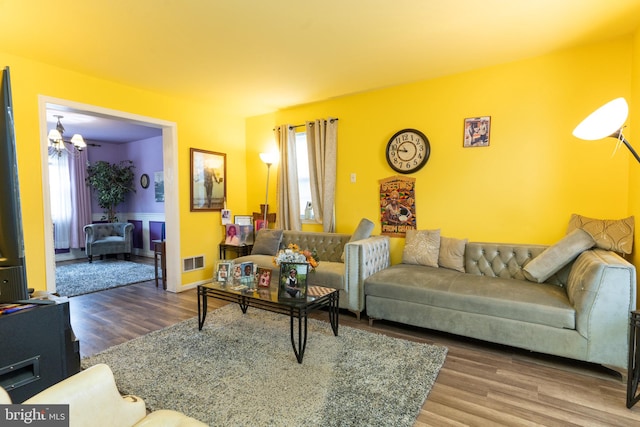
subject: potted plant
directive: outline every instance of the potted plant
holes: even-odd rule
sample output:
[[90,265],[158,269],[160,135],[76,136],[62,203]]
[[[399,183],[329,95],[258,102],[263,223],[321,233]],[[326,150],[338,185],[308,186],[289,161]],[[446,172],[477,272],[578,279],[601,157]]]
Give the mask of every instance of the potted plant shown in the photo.
[[99,161],[87,167],[87,174],[86,183],[97,192],[98,203],[101,208],[105,209],[103,218],[110,222],[117,222],[116,211],[116,207],[125,200],[126,195],[130,192],[136,192],[133,183],[135,167],[131,160],[124,160],[117,164],[113,164],[105,161]]

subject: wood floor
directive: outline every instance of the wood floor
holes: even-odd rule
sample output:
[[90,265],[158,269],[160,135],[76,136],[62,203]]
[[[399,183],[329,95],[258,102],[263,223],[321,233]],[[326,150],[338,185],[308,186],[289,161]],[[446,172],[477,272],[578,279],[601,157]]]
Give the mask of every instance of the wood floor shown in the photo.
[[[405,339],[448,347],[447,359],[430,394],[417,419],[415,426],[583,426],[627,426],[640,425],[640,403],[629,410],[626,406],[626,385],[617,373],[595,365],[546,356],[393,323],[378,321],[370,328],[366,317],[358,321],[352,313],[342,312],[340,319],[341,324]],[[176,294],[155,287],[155,282],[151,281],[105,291],[69,298],[73,329],[80,342],[81,356],[85,357],[115,345],[197,315],[196,291],[192,290]],[[209,300],[209,311],[226,304]],[[326,313],[320,312],[316,317],[326,320]]]

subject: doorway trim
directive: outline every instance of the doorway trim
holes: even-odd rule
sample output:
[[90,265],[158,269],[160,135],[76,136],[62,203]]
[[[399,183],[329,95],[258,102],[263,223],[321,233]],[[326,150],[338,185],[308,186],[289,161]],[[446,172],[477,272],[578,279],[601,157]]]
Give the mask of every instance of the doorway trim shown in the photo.
[[49,103],[65,106],[78,111],[97,114],[127,121],[135,122],[147,126],[162,129],[163,151],[163,166],[165,198],[165,214],[166,240],[171,243],[166,246],[167,274],[167,290],[173,292],[181,290],[179,273],[181,269],[180,260],[180,223],[178,189],[178,152],[177,123],[134,114],[47,96],[38,95],[41,148],[41,160],[43,199],[46,282],[48,292],[55,292],[56,287],[55,262],[55,253],[53,237],[53,224],[51,220],[50,186],[49,182],[46,107]]

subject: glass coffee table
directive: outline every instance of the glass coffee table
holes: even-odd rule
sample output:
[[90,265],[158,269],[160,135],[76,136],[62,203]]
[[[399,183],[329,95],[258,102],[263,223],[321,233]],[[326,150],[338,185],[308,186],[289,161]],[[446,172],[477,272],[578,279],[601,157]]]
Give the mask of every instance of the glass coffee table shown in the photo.
[[[317,286],[309,286],[306,300],[278,300],[278,288],[273,284],[269,287],[241,290],[235,290],[233,285],[214,282],[198,286],[198,327],[201,331],[206,318],[208,298],[213,298],[238,304],[244,314],[249,307],[253,307],[290,316],[290,329],[291,341],[298,363],[302,363],[306,346],[308,314],[324,307],[328,309],[330,322],[334,335],[338,336],[339,314],[339,290]],[[297,322],[297,335],[295,325]]]

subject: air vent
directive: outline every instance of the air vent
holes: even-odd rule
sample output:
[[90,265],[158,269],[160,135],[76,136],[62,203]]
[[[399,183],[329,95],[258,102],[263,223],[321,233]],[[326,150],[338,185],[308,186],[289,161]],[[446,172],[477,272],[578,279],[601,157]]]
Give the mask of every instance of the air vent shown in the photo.
[[183,272],[187,272],[197,270],[204,269],[204,255],[199,255],[201,256],[197,256],[183,259]]

